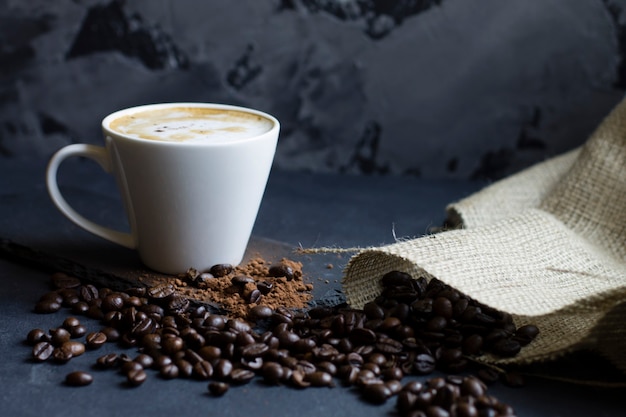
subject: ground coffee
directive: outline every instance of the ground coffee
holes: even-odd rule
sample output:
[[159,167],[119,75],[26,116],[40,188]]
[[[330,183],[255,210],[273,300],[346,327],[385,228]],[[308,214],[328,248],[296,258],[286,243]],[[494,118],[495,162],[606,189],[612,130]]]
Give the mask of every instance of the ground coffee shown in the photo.
[[[299,309],[305,308],[312,297],[313,284],[303,282],[302,263],[284,258],[274,264],[260,257],[256,257],[244,264],[234,267],[230,265],[216,265],[208,272],[200,273],[192,268],[172,282],[165,283],[160,290],[166,288],[188,298],[218,306],[230,317],[246,317],[251,310],[259,304],[271,308],[283,307]],[[55,306],[51,308],[47,306],[41,307],[54,310]]]

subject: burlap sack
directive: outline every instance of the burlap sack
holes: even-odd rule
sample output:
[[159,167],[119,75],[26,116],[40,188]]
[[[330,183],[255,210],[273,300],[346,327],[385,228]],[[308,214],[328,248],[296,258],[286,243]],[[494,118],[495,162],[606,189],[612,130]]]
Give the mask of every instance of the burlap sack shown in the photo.
[[380,277],[388,271],[399,270],[418,276],[436,277],[480,302],[512,314],[517,325],[529,323],[537,324],[541,331],[539,337],[514,358],[504,359],[489,356],[482,359],[498,364],[515,363],[522,364],[555,358],[578,349],[592,349],[604,355],[626,374],[626,100],[616,107],[581,148],[540,164],[514,176],[492,185],[476,195],[449,206],[448,211],[465,227],[377,248],[363,249],[351,258],[344,272],[343,287],[348,303],[359,308],[380,294]]

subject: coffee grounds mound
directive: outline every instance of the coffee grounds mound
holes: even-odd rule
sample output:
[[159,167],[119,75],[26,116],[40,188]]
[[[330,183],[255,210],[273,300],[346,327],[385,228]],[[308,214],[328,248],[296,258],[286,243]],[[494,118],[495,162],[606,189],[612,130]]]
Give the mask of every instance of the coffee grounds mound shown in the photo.
[[173,281],[175,291],[184,296],[202,303],[215,304],[224,310],[225,315],[235,318],[241,318],[246,317],[251,309],[259,305],[267,306],[272,309],[283,307],[293,309],[302,309],[307,307],[312,298],[313,284],[303,282],[302,263],[285,258],[276,263],[272,263],[260,257],[255,257],[244,264],[234,267],[227,265],[217,265],[212,268],[216,273],[200,273],[192,268]]

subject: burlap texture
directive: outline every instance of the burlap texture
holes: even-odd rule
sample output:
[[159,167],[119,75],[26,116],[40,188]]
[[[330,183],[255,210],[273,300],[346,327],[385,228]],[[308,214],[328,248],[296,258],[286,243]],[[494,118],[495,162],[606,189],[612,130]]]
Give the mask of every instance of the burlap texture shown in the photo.
[[449,221],[452,225],[470,228],[494,223],[496,221],[510,217],[519,213],[525,209],[538,207],[540,203],[553,189],[558,182],[572,166],[580,153],[580,149],[575,149],[568,152],[533,166],[484,188],[484,189],[462,200],[452,203],[446,208]]
[[449,206],[447,210],[457,216],[463,228],[374,248],[364,249],[351,258],[344,272],[343,286],[349,305],[361,307],[380,293],[379,277],[392,270],[404,271],[416,276],[436,277],[480,302],[512,314],[518,325],[529,323],[537,324],[541,331],[539,337],[514,358],[504,359],[489,357],[482,358],[495,363],[526,363],[555,358],[568,352],[584,348],[598,351],[626,373],[626,100],[604,120],[582,148],[542,163],[490,186],[475,195]]

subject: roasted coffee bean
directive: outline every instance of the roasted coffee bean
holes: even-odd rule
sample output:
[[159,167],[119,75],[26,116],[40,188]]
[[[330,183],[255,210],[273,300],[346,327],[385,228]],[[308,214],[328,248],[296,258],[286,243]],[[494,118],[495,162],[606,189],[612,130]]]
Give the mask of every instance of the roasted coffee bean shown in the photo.
[[391,395],[395,395],[399,393],[402,389],[403,388],[402,384],[400,380],[394,379],[389,380],[384,382],[387,387],[391,392]]
[[218,381],[213,381],[208,384],[208,389],[211,394],[215,396],[221,396],[225,394],[228,390],[229,389],[229,385],[227,383]]
[[86,314],[89,309],[89,305],[85,302],[83,301],[79,301],[71,306],[71,312],[74,314]]
[[[155,321],[161,321],[160,320],[165,314],[164,310],[161,306],[154,304],[141,304],[143,305],[139,306],[140,310],[145,313],[149,317],[153,318],[153,321],[156,317],[158,319]],[[133,306],[136,307],[138,306]]]
[[399,411],[401,415],[408,415],[413,409],[416,401],[416,397],[417,397],[415,393],[407,390],[402,390],[398,395],[396,401],[396,407],[398,411]]
[[150,297],[157,300],[164,299],[174,294],[175,290],[174,286],[171,284],[161,284],[156,286],[155,286],[148,289],[147,294]]
[[216,278],[214,275],[209,272],[204,272],[200,274],[193,280],[193,282],[196,286],[201,287],[207,284],[212,280]]
[[307,353],[312,352],[316,345],[316,341],[311,338],[301,338],[294,342],[292,346],[293,351],[299,354],[303,354]]
[[410,274],[399,271],[391,271],[382,276],[381,280],[381,284],[386,287],[411,287],[413,284],[413,279]]
[[86,316],[93,319],[98,320],[102,320],[104,317],[104,313],[100,307],[96,304],[92,304],[91,306],[90,304],[85,314]]
[[50,342],[56,346],[59,346],[64,343],[71,339],[71,333],[66,329],[61,327],[59,328],[49,330],[50,336]]
[[147,294],[147,288],[145,287],[133,287],[125,290],[124,292],[130,296],[143,297]]
[[402,343],[390,338],[382,338],[384,339],[379,338],[375,345],[377,350],[383,353],[396,354],[401,352],[403,348]]
[[461,402],[455,405],[455,412],[457,417],[479,417],[480,415],[478,410],[475,405],[469,402]]
[[110,342],[115,342],[119,340],[121,336],[119,330],[116,329],[112,327],[104,327],[99,331],[102,333],[107,337],[107,341]]
[[181,295],[173,294],[167,298],[166,305],[166,309],[168,313],[181,314],[185,312],[190,307],[190,302],[188,298]]
[[211,267],[209,272],[214,276],[220,278],[218,277],[223,277],[231,273],[234,269],[232,265],[228,264],[217,264]]
[[154,357],[153,359],[150,355],[143,353],[142,353],[133,359],[133,361],[138,363],[139,364],[144,368],[150,368],[153,366],[154,362]]
[[80,298],[77,290],[73,289],[66,289],[62,290],[59,290],[59,293],[62,297],[62,306],[66,307],[70,307],[74,304],[80,301]]
[[126,362],[121,366],[120,371],[125,375],[132,371],[140,370],[144,369],[143,365],[135,361],[128,361],[130,362]]
[[462,349],[465,354],[470,355],[478,355],[482,351],[483,343],[483,339],[481,335],[477,334],[471,334],[464,338],[462,342]]
[[101,332],[93,332],[86,335],[85,340],[86,346],[90,349],[95,349],[99,348],[104,345],[107,341],[107,337],[105,333]]
[[311,385],[316,387],[333,386],[333,380],[332,375],[326,372],[322,371],[317,371],[310,373],[306,374],[306,379]]
[[231,280],[231,282],[233,285],[242,287],[246,285],[247,284],[254,283],[255,281],[253,278],[245,275],[236,275],[238,276],[234,276]]
[[418,354],[415,358],[413,365],[413,369],[416,373],[420,375],[424,375],[429,374],[433,372],[436,366],[436,361],[434,357],[428,354]]
[[78,288],[81,299],[86,302],[89,303],[95,300],[99,299],[99,290],[94,285],[90,284],[84,284],[86,285],[82,285]]
[[57,362],[61,363],[65,363],[72,359],[73,355],[71,346],[67,346],[63,345],[62,346],[56,347],[52,352],[52,358]]
[[63,302],[63,297],[60,291],[51,291],[44,294],[40,297],[38,301],[41,302],[49,301],[50,302],[54,302],[60,304]]
[[54,300],[43,300],[38,302],[37,302],[34,308],[35,313],[43,314],[47,314],[54,313],[60,310],[62,306],[61,302]]
[[262,294],[260,290],[256,289],[253,290],[245,293],[244,295],[244,299],[246,303],[250,304],[255,303],[255,304],[260,302],[262,298]]
[[184,359],[178,359],[174,361],[174,363],[178,369],[180,377],[187,378],[191,377],[193,374],[193,367],[192,363]]
[[357,328],[350,332],[349,337],[350,341],[355,345],[361,345],[372,344],[376,342],[377,337],[375,332],[369,329],[361,327],[362,328]]
[[235,319],[231,319],[227,321],[226,326],[227,328],[236,332],[237,333],[241,332],[245,332],[247,333],[251,331],[252,330],[250,325],[244,321],[243,320]]
[[388,386],[381,381],[366,385],[362,391],[363,397],[366,401],[376,404],[381,404],[386,402],[392,395],[392,393]]
[[216,361],[213,368],[213,373],[215,378],[220,379],[225,379],[229,378],[234,368],[232,363],[230,360],[222,358]]
[[372,320],[373,319],[384,319],[385,315],[385,312],[383,308],[376,303],[374,302],[370,302],[366,304],[365,304],[363,308],[363,310],[368,319]]
[[72,338],[79,338],[85,336],[87,333],[87,328],[84,324],[79,324],[79,325],[72,327],[68,329]]
[[221,357],[221,350],[219,347],[215,346],[208,346],[208,345],[199,349],[197,353],[204,359],[210,361],[216,360],[217,359]]
[[254,378],[255,374],[252,370],[239,368],[237,369],[233,369],[230,374],[230,378],[232,382],[239,384],[243,384],[247,383]]
[[414,381],[410,381],[403,386],[403,391],[407,391],[413,393],[417,393],[421,392],[424,386],[422,382],[421,381],[413,380]]
[[289,309],[281,307],[277,307],[274,311],[271,318],[275,323],[283,323],[287,325],[292,325],[293,323],[293,315]]
[[505,357],[511,357],[517,355],[521,349],[521,344],[517,341],[513,339],[501,339],[496,341],[491,348],[491,350],[494,354],[499,355]]
[[290,381],[293,386],[299,388],[305,388],[310,386],[311,384],[310,382],[306,380],[306,374],[303,372],[298,370],[294,370],[291,374]]
[[178,378],[179,374],[179,368],[173,363],[168,363],[160,368],[159,370],[159,374],[162,378],[167,379],[173,379]]
[[204,380],[208,379],[212,376],[214,371],[211,363],[205,360],[201,360],[193,365],[193,375],[198,379]]
[[71,330],[72,328],[77,326],[81,324],[79,319],[75,317],[70,316],[70,317],[65,318],[62,324],[62,327],[68,330]]
[[117,293],[112,293],[103,298],[101,307],[105,312],[112,311],[117,311],[121,310],[124,306],[125,302],[121,294]]
[[485,394],[487,389],[485,384],[479,379],[475,377],[465,377],[460,384],[461,394],[472,397],[479,397]]
[[495,328],[487,333],[484,338],[484,344],[487,346],[493,346],[494,344],[502,339],[507,339],[510,335],[505,329],[497,328]]
[[87,372],[79,371],[75,371],[66,375],[65,382],[67,385],[76,387],[90,385],[93,381],[93,376]]
[[326,361],[330,361],[337,358],[339,355],[339,351],[329,344],[323,344],[320,346],[315,346],[312,351],[315,358],[323,362]]
[[250,345],[256,342],[256,340],[254,336],[253,337],[251,333],[244,332],[240,332],[235,334],[235,338],[234,342],[239,346],[243,348],[244,347],[248,345]]
[[170,355],[182,350],[185,345],[183,339],[177,336],[171,336],[173,337],[162,338],[161,344],[162,350],[165,354]]
[[154,357],[154,361],[153,368],[157,369],[158,370],[165,366],[170,364],[173,363],[172,359],[171,357],[167,355],[159,354],[159,356]]
[[268,271],[268,276],[273,277],[283,277],[290,281],[296,277],[294,269],[291,266],[280,263],[282,264],[271,265]]
[[46,341],[43,341],[36,344],[35,345],[32,350],[32,357],[36,360],[41,362],[47,360],[52,354],[55,348],[52,344]]
[[195,349],[191,349],[189,348],[184,350],[181,357],[187,360],[193,364],[204,359]]
[[285,373],[283,366],[276,362],[265,362],[262,368],[262,375],[266,383],[274,385],[280,383],[283,378]]
[[451,301],[447,298],[440,296],[433,300],[432,306],[433,313],[438,315],[448,320],[452,318],[453,314],[453,306]]
[[257,305],[250,309],[248,313],[248,319],[252,321],[256,321],[260,320],[269,319],[272,315],[273,311],[270,307],[263,305]]
[[147,373],[142,369],[133,369],[126,374],[126,379],[129,386],[135,387],[139,386],[144,383],[147,378]]
[[241,351],[241,355],[245,358],[255,358],[260,357],[266,353],[270,349],[267,345],[263,343],[252,343],[243,347]]
[[256,284],[257,285],[257,289],[261,292],[261,294],[265,295],[269,294],[272,290],[274,286],[272,282],[266,281],[261,281]]
[[414,301],[411,305],[411,309],[414,314],[425,316],[431,313],[433,308],[433,300],[429,298],[424,299],[418,299]]
[[450,348],[446,348],[442,347],[436,350],[436,357],[439,362],[443,363],[444,366],[449,364],[454,363],[462,358],[462,352],[460,349]]
[[71,352],[71,357],[76,357],[81,355],[84,354],[86,347],[85,349],[85,344],[82,343],[77,341],[67,341],[62,344],[59,348],[61,349],[68,350]]
[[380,367],[376,364],[371,362],[364,363],[361,369],[371,371],[374,375],[378,377],[381,373],[381,371]]
[[33,345],[43,341],[49,341],[49,337],[44,330],[36,328],[37,329],[33,329],[27,334],[26,341],[28,344]]
[[113,353],[110,353],[99,357],[96,361],[96,365],[101,368],[105,368],[104,369],[117,367],[120,363],[120,360],[117,354]]
[[401,368],[397,367],[391,367],[385,369],[381,371],[381,376],[383,380],[400,380],[404,377],[404,373]]
[[530,325],[525,325],[518,328],[515,332],[514,338],[520,345],[524,346],[528,344],[537,337],[539,333],[539,329],[534,325],[528,324]]

